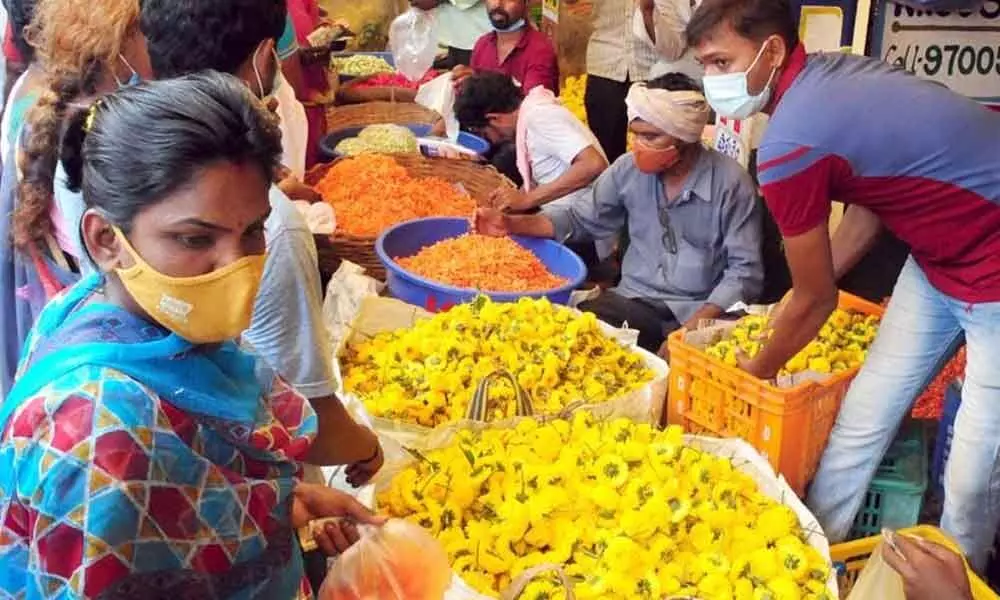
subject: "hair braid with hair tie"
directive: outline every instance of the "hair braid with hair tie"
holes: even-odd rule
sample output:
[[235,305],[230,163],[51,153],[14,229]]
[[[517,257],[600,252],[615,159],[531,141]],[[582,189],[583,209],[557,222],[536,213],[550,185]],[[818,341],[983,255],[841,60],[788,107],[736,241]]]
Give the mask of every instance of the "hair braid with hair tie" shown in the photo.
[[69,163],[79,160],[81,140],[64,139],[71,110],[71,103],[82,97],[95,94],[100,67],[95,60],[79,78],[68,78],[52,81],[28,116],[26,136],[18,163],[23,176],[18,188],[18,205],[13,218],[13,234],[15,246],[23,249],[32,244],[41,242],[54,230],[50,215],[55,191],[55,171],[60,160]]

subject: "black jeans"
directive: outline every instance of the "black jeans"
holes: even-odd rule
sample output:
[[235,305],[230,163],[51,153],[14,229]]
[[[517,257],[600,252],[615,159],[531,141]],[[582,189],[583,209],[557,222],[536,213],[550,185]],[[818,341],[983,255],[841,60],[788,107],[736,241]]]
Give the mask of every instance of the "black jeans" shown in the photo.
[[610,291],[604,291],[597,298],[580,304],[578,308],[582,311],[594,313],[599,319],[619,328],[627,321],[629,328],[639,331],[638,345],[654,354],[658,351],[668,335],[680,328],[680,324],[670,309],[660,303],[644,299],[629,299]]
[[326,576],[328,569],[328,562],[327,557],[320,549],[308,552],[303,552],[303,560],[305,573],[315,594],[318,598],[320,588]]
[[611,164],[626,152],[628,123],[625,101],[631,82],[619,82],[588,74],[584,100],[590,128],[602,146]]
[[500,173],[508,178],[518,187],[523,186],[523,180],[517,167],[516,152],[516,148],[514,142],[500,142],[493,145],[486,157],[489,163],[495,167]]

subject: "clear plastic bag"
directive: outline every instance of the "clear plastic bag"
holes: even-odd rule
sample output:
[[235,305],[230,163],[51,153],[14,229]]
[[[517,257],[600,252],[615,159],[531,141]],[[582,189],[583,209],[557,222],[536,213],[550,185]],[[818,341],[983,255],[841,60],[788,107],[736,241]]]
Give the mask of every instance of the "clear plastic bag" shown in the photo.
[[847,600],[906,600],[902,579],[896,571],[886,563],[882,556],[884,542],[880,542],[870,556],[867,563],[855,583]]
[[359,526],[361,539],[332,564],[318,596],[318,600],[442,600],[451,583],[452,575],[446,553],[439,543],[421,527],[403,520],[393,519],[381,527]]
[[434,16],[429,12],[412,7],[391,22],[389,33],[389,48],[394,58],[396,70],[412,81],[419,81],[433,65],[438,49],[438,39]]

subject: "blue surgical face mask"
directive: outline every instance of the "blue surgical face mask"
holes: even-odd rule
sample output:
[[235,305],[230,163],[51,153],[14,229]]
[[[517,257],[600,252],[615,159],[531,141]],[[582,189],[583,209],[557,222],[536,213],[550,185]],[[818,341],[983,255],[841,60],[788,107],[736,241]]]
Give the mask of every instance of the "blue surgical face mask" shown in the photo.
[[773,69],[763,90],[758,95],[753,95],[749,92],[748,75],[760,59],[766,46],[767,41],[765,41],[753,62],[747,70],[742,72],[714,75],[705,75],[702,81],[706,98],[714,110],[721,116],[737,119],[745,119],[763,110],[770,101],[772,94],[772,85],[777,69]]
[[522,29],[526,26],[526,22],[524,18],[521,18],[505,28],[500,28],[493,26],[494,30],[499,33],[507,33],[514,32],[518,31]]
[[138,73],[123,55],[119,54],[119,60],[128,67],[131,72],[131,74],[127,80],[123,82],[119,79],[117,75],[114,75],[116,82],[120,88],[123,87],[128,87],[137,85],[143,81]]
[[522,29],[526,26],[526,21],[523,17],[503,28],[497,26],[494,22],[491,15],[490,19],[491,25],[494,30],[499,33],[507,33],[514,32],[518,31]]

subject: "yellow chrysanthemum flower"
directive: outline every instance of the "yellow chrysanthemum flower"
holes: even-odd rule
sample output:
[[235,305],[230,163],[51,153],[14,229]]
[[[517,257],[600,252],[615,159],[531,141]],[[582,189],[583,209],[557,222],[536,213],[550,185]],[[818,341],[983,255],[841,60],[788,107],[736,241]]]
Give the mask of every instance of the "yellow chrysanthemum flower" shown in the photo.
[[[429,452],[397,475],[378,495],[379,506],[391,515],[422,524],[435,534],[452,560],[454,571],[482,594],[495,598],[521,573],[540,564],[562,564],[576,583],[576,597],[583,599],[620,600],[689,595],[706,600],[814,600],[825,600],[830,565],[817,550],[807,544],[794,512],[762,495],[753,482],[727,460],[684,445],[679,429],[658,430],[624,421],[601,423],[588,413],[577,413],[569,420],[522,420],[515,428],[458,432],[450,446]],[[622,444],[645,443],[641,460],[633,462],[623,456]],[[543,582],[531,587],[531,595],[564,597]],[[557,440],[554,450],[539,445],[539,440]]]

